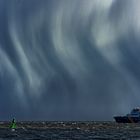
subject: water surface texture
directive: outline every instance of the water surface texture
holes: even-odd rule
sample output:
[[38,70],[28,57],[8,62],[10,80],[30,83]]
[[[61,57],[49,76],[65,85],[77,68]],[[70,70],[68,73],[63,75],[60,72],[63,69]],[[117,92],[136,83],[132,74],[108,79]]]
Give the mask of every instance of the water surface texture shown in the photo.
[[0,133],[0,140],[21,140],[19,139],[28,140],[59,140],[57,139],[64,140],[113,140],[139,140],[140,138],[140,124],[119,124],[112,122],[19,122],[18,125],[18,129],[14,132],[13,132],[7,128],[8,124],[6,123],[1,124]]

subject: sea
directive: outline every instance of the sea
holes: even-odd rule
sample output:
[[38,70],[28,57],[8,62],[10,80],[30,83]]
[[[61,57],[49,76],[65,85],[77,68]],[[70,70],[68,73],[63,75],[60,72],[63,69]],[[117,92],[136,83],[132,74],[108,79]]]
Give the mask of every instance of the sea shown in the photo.
[[17,128],[14,132],[9,128],[10,122],[0,122],[0,140],[140,140],[140,124],[135,124],[131,123],[127,124],[119,124],[115,122],[97,122],[93,121],[87,122],[48,122],[44,121],[34,122],[29,121],[31,122],[17,122]]

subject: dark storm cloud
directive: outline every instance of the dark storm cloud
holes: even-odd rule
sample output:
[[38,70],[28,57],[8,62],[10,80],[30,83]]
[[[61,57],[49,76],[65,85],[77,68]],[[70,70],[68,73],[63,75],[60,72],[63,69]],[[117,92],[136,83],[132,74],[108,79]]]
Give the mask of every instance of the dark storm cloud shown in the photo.
[[0,86],[1,96],[0,100],[1,104],[0,109],[2,113],[1,118],[7,119],[13,115],[20,119],[34,119],[57,120],[110,120],[114,114],[127,112],[133,107],[139,105],[139,86],[140,82],[139,61],[139,35],[140,24],[138,0],[131,1],[111,0],[104,0],[104,2],[100,0],[73,0],[69,1],[63,0],[29,0],[31,1],[23,0],[0,0],[0,54]]

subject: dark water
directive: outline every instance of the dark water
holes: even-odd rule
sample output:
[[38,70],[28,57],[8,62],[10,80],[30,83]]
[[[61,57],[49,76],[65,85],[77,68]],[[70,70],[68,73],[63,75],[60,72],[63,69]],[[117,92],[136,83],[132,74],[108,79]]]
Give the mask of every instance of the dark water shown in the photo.
[[18,122],[17,125],[18,127],[15,132],[13,132],[8,128],[9,124],[8,122],[1,122],[0,127],[0,140],[11,140],[9,139],[15,140],[19,140],[17,139],[24,140],[58,140],[56,139],[65,140],[63,139],[72,140],[72,139],[79,140],[83,139],[88,140],[93,140],[91,139],[100,140],[121,140],[119,139],[126,140],[139,140],[140,138],[140,124],[119,124],[112,122]]

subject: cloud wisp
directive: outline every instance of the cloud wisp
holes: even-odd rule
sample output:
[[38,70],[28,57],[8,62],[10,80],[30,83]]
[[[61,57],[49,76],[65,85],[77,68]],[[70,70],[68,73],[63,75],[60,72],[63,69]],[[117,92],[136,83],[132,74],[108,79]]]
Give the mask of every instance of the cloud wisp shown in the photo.
[[[23,110],[23,112],[29,112],[26,114],[21,112],[15,113],[19,119],[36,119],[59,120],[111,120],[113,115],[116,113],[123,113],[129,111],[131,107],[139,105],[139,95],[140,73],[139,68],[140,64],[139,51],[140,53],[139,43],[140,24],[139,9],[139,4],[138,0],[130,1],[132,0],[85,0],[73,0],[69,1],[63,0],[32,0],[28,1],[20,0],[7,1],[1,0],[2,7],[0,11],[0,31],[0,87],[2,96],[4,100],[8,99],[8,105],[12,105],[3,115],[4,119],[6,115],[10,115],[13,110],[18,110],[15,104],[20,104],[19,109]],[[6,104],[1,99],[2,104],[1,111]],[[14,98],[16,101],[13,103]],[[108,113],[106,115],[106,109]]]

